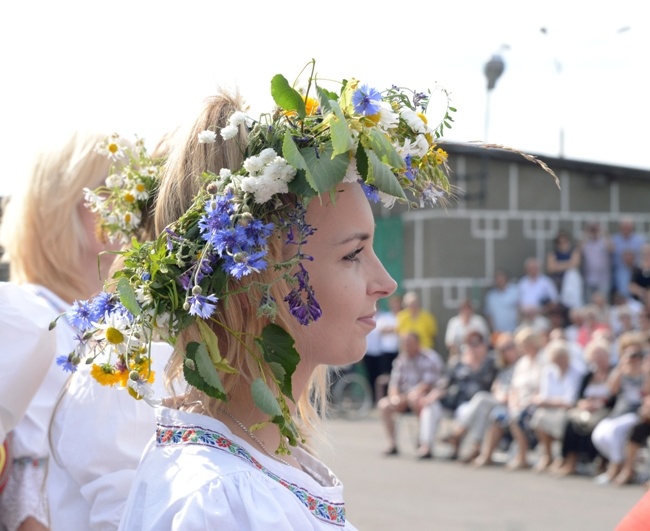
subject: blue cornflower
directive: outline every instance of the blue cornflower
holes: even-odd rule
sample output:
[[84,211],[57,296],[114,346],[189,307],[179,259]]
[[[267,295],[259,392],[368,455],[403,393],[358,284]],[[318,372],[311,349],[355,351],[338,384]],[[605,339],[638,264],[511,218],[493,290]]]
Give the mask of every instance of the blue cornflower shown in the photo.
[[228,253],[233,254],[240,251],[245,251],[250,247],[248,238],[244,229],[242,226],[225,228],[214,233],[210,239],[210,242],[219,255],[224,255]]
[[204,295],[192,295],[188,300],[190,305],[189,314],[194,316],[198,316],[204,319],[208,319],[215,311],[218,298],[214,295],[202,296]]
[[376,115],[380,111],[381,95],[376,89],[372,88],[365,84],[364,84],[355,91],[352,96],[352,102],[356,113],[366,116]]
[[406,170],[405,175],[410,181],[414,181],[417,174],[417,169],[412,168],[412,157],[409,153],[404,159],[406,166]]
[[77,367],[71,360],[71,355],[61,355],[56,358],[56,364],[61,367],[64,371],[72,373],[76,372]]
[[90,305],[91,314],[90,317],[91,321],[96,322],[105,316],[105,314],[113,310],[115,305],[112,299],[112,294],[105,292],[101,292],[91,300]]
[[256,247],[264,247],[268,238],[273,232],[275,227],[273,223],[264,224],[261,220],[255,219],[244,226],[244,232],[250,245]]
[[231,204],[226,200],[228,196],[220,196],[220,197],[206,201],[205,209],[205,213],[200,219],[198,223],[203,239],[210,242],[215,233],[231,225],[231,215],[233,211]]
[[238,253],[233,256],[228,255],[224,257],[224,263],[223,267],[226,272],[238,280],[252,272],[258,272],[266,268],[267,262],[263,259],[267,253],[266,249],[250,254],[244,252]]
[[92,326],[93,311],[88,301],[86,300],[75,300],[70,309],[66,312],[66,316],[69,322],[75,327],[84,332]]
[[379,194],[379,190],[375,186],[367,184],[361,180],[359,181],[366,196],[370,201],[377,204],[380,200]]

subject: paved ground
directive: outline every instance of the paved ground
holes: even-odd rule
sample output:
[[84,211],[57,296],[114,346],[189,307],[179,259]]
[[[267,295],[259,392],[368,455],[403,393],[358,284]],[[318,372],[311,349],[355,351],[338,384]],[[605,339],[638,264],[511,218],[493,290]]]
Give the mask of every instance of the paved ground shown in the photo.
[[437,450],[442,457],[428,461],[417,461],[414,456],[412,425],[401,423],[401,455],[387,458],[380,455],[386,443],[380,423],[374,410],[368,418],[361,420],[330,419],[325,424],[330,446],[322,445],[321,454],[345,484],[348,519],[362,531],[416,531],[421,530],[452,531],[611,531],[623,516],[646,491],[640,484],[623,487],[596,486],[589,477],[581,476],[559,479],[530,471],[508,472],[501,466],[480,469],[443,459],[447,449],[442,444]]

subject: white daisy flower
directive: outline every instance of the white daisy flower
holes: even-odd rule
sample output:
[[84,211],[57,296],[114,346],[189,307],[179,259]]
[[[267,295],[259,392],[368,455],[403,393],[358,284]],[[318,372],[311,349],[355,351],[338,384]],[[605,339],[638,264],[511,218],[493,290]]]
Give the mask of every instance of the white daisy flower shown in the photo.
[[133,188],[133,192],[135,196],[138,200],[147,200],[149,197],[149,192],[145,184],[140,181],[136,181]]
[[95,337],[99,340],[104,340],[114,350],[119,353],[125,353],[128,345],[128,347],[135,347],[139,346],[139,342],[135,337],[130,337],[129,322],[125,317],[121,316],[115,312],[106,315],[105,323],[91,323],[98,331]]
[[198,137],[199,143],[205,144],[209,144],[217,142],[216,141],[216,133],[213,131],[208,130],[204,130],[198,134]]
[[133,211],[129,212],[125,212],[122,217],[121,222],[121,226],[126,230],[133,229],[139,226],[141,220],[140,213]]
[[387,130],[392,129],[397,127],[399,122],[399,118],[397,114],[393,112],[389,104],[382,102],[379,113],[380,112],[379,125],[383,130]]
[[416,112],[408,108],[402,108],[400,111],[400,116],[414,132],[418,133],[425,134],[429,132],[429,128],[421,118]]

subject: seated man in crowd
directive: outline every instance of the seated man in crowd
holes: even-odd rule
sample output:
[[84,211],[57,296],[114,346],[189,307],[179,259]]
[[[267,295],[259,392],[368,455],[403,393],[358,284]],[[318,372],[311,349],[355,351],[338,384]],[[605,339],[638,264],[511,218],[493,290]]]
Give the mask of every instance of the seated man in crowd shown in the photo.
[[401,350],[394,362],[388,387],[387,396],[380,399],[377,406],[384,424],[390,442],[384,453],[386,455],[394,455],[398,453],[395,419],[396,415],[411,411],[419,416],[422,408],[421,400],[434,386],[440,377],[444,368],[444,362],[438,353],[421,345],[418,333],[409,333],[403,339]]

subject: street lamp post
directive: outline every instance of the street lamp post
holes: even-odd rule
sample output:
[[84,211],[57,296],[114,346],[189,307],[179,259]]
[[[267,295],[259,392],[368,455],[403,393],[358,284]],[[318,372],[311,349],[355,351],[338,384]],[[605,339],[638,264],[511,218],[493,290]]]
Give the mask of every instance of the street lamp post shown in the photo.
[[505,69],[505,64],[503,58],[499,53],[495,53],[485,65],[484,68],[484,73],[487,79],[487,89],[484,132],[484,142],[487,144],[489,123],[490,97],[491,92],[495,87],[497,81],[503,73]]

